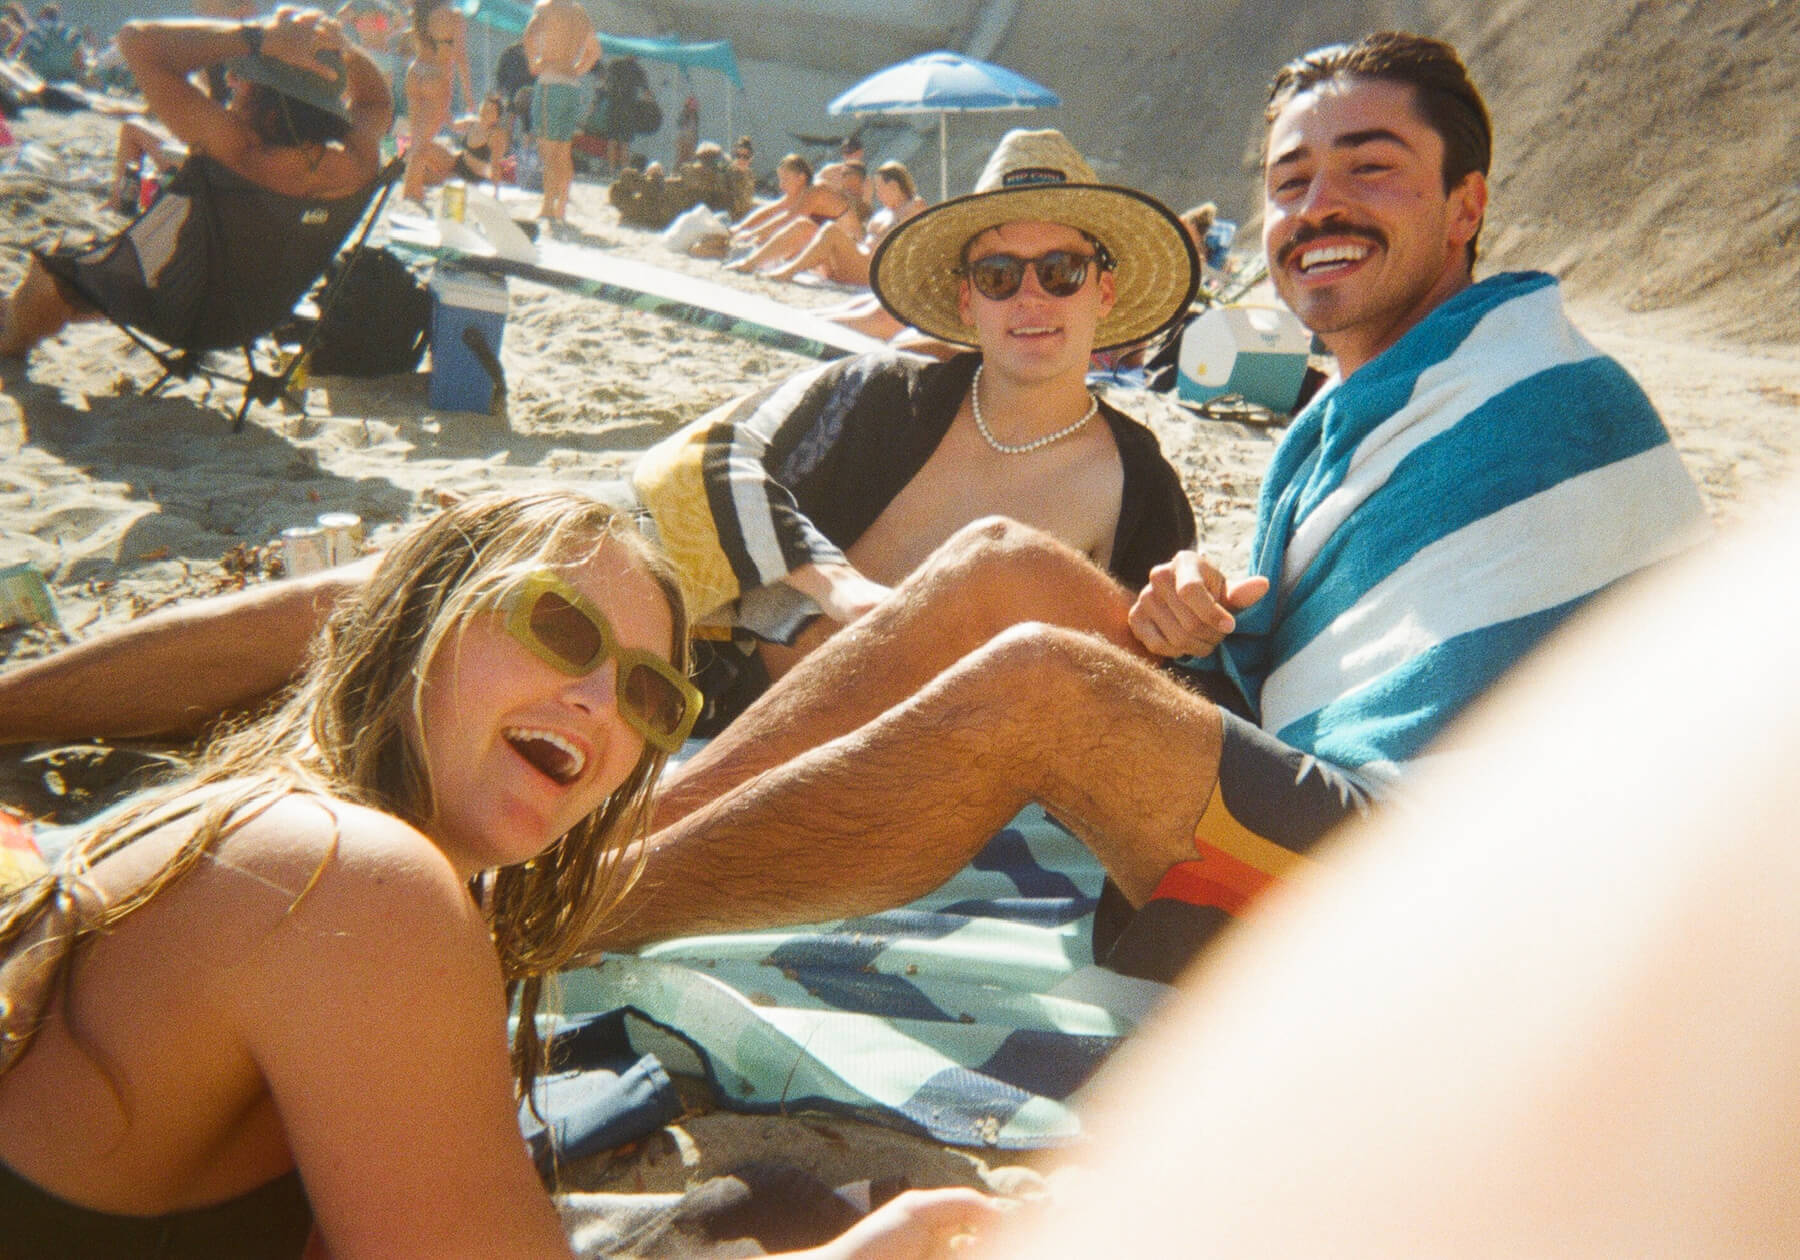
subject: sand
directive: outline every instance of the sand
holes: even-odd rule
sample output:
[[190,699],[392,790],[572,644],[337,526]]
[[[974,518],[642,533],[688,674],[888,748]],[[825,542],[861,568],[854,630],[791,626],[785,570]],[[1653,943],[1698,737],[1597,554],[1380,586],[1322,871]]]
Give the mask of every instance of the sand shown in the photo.
[[[238,398],[232,389],[182,382],[155,398],[140,393],[155,378],[153,363],[106,325],[79,326],[39,347],[25,364],[0,364],[0,566],[29,562],[47,574],[68,637],[82,638],[178,598],[267,579],[267,542],[329,510],[358,512],[376,543],[452,495],[542,481],[586,483],[616,476],[635,454],[723,400],[782,379],[807,361],[652,317],[520,282],[513,283],[502,358],[510,386],[505,417],[439,412],[430,407],[423,373],[375,380],[314,378],[300,410],[256,408],[238,435],[228,431]],[[1725,225],[1673,261],[1657,250],[1672,217],[1687,223],[1665,197],[1662,221],[1609,188],[1609,170],[1585,154],[1503,145],[1502,195],[1490,238],[1501,263],[1545,267],[1565,277],[1577,323],[1639,378],[1663,413],[1712,515],[1724,526],[1749,514],[1792,467],[1800,386],[1791,297],[1778,309],[1771,278],[1792,277],[1793,251],[1771,254],[1754,233],[1779,231],[1789,212],[1760,157],[1754,166],[1764,206],[1730,202],[1720,221]],[[677,1186],[773,1143],[837,1168],[847,1148],[877,1170],[912,1171],[920,1182],[997,1179],[978,1160],[841,1122],[706,1117],[689,1126],[688,1140],[653,1142],[585,1183],[610,1190]],[[1181,471],[1199,517],[1202,545],[1228,568],[1242,568],[1260,474],[1280,428],[1228,420],[1198,420],[1159,397],[1115,391],[1111,400],[1150,424]],[[110,153],[111,123],[89,116],[26,114],[20,136],[55,152],[44,172],[0,174],[0,283],[10,288],[31,245],[59,233],[114,230],[121,223],[96,211],[99,190],[82,179],[102,167]],[[841,292],[723,276],[715,265],[671,256],[649,234],[619,226],[600,188],[578,186],[574,218],[619,252],[814,307],[842,299]],[[1731,188],[1739,132],[1722,138],[1709,168],[1704,145],[1671,144],[1645,157],[1629,132],[1639,114],[1619,120],[1613,153],[1641,189],[1660,160],[1673,188]],[[1507,101],[1533,100],[1519,4],[1497,6],[1488,26],[1471,35],[1480,62],[1496,68]],[[1576,51],[1541,52],[1546,72],[1575,67],[1594,94],[1620,64],[1618,25],[1594,20],[1585,63]],[[1110,177],[1157,187],[1173,200],[1166,156],[1151,158],[1124,140],[1095,163]],[[1097,89],[1077,92],[1056,121],[1080,137],[1131,111]],[[0,631],[0,664],[51,651],[62,639],[44,629]],[[1796,135],[1794,93],[1764,84],[1775,114],[1766,123],[1777,149]],[[1040,19],[1022,17],[1011,45],[1023,62],[1052,56]],[[1667,43],[1663,8],[1641,14],[1641,53]],[[1753,23],[1791,22],[1792,6],[1729,5]],[[1537,102],[1533,122],[1557,116],[1566,83]],[[1728,240],[1733,206],[1755,240],[1739,249]],[[1314,24],[1348,21],[1372,6],[1317,6],[1332,13]],[[1189,76],[1218,58],[1214,49],[1188,51]],[[1146,4],[1109,6],[1148,27]],[[1577,202],[1594,208],[1593,224],[1561,208]],[[1154,94],[1162,71],[1139,77],[1139,89]],[[1706,28],[1726,40],[1723,18]]]

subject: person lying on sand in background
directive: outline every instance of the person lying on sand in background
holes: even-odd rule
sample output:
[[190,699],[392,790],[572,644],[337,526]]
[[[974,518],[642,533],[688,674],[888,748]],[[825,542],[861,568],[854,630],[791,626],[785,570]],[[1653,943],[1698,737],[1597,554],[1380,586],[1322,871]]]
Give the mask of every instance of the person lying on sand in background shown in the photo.
[[881,209],[872,214],[860,239],[853,236],[840,220],[825,224],[808,244],[789,263],[765,273],[772,279],[789,280],[808,270],[817,270],[825,279],[842,285],[867,286],[869,278],[869,266],[875,249],[893,228],[927,208],[925,200],[917,194],[910,172],[901,162],[887,162],[877,169],[873,185]]
[[[1058,132],[1015,132],[1000,142],[980,187],[943,220],[920,214],[894,231],[893,243],[925,224],[933,247],[890,252],[876,289],[946,334],[981,350],[942,362],[883,352],[810,368],[783,386],[722,405],[643,455],[632,486],[684,573],[692,608],[725,637],[702,643],[699,680],[708,697],[707,731],[723,725],[777,676],[841,626],[862,617],[937,546],[981,516],[999,514],[1029,522],[1094,560],[1133,592],[1196,536],[1182,484],[1149,430],[1089,394],[1084,374],[1094,346],[1139,339],[1186,309],[1194,287],[1193,254],[1171,212],[1144,194],[1097,183],[1083,159]],[[317,616],[356,587],[356,570],[335,570],[177,608],[0,675],[0,740],[182,729],[278,688],[295,667]],[[1066,170],[1069,182],[1005,186],[1014,171]]]
[[[279,1257],[570,1256],[558,1216],[520,1137],[517,1106],[544,1063],[535,1019],[542,983],[613,909],[633,874],[626,846],[641,833],[656,776],[698,711],[684,673],[687,627],[673,570],[616,510],[569,492],[475,498],[410,531],[388,554],[355,603],[340,607],[292,695],[277,709],[215,743],[189,777],[146,792],[84,834],[42,875],[0,895],[0,1190],[8,1254]],[[890,1204],[814,1257],[880,1256],[991,1221],[997,1210],[971,1190],[921,1192]],[[514,999],[521,1013],[509,1052],[506,1015]]]
[[[283,6],[267,20],[229,24],[200,20],[131,22],[122,27],[116,40],[154,116],[195,155],[205,155],[244,179],[283,196],[335,200],[367,190],[380,169],[380,140],[391,122],[391,100],[375,64],[346,38],[337,23],[320,12]],[[72,322],[105,317],[74,282],[73,269],[34,255],[24,278],[0,310],[0,356],[23,356],[40,340]],[[233,73],[234,87],[225,102],[215,101],[189,80],[195,71],[224,62]],[[144,288],[154,283],[141,262],[133,282]]]

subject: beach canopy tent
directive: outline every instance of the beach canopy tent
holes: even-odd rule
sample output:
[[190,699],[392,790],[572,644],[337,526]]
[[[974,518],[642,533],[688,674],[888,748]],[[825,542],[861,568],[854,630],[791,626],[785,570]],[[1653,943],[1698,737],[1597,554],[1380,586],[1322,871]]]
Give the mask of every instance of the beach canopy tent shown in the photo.
[[986,112],[1058,107],[1061,103],[1058,94],[1009,69],[953,52],[943,50],[925,53],[877,72],[836,97],[826,108],[831,115],[938,113],[940,158],[940,200],[947,197],[947,116],[949,112]]
[[[719,72],[735,89],[742,91],[744,84],[730,40],[687,42],[664,38],[628,37],[599,33],[604,53],[607,57],[629,56],[673,64],[685,70],[701,69]],[[459,8],[467,16],[500,31],[512,34],[523,33],[534,6],[526,0],[460,0]],[[734,131],[731,97],[728,92],[726,136]]]

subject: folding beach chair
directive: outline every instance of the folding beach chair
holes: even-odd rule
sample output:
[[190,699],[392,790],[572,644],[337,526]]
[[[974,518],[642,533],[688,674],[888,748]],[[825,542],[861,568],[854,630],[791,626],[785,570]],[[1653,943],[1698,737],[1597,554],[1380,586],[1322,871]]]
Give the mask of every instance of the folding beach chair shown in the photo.
[[[255,343],[287,321],[297,303],[319,279],[359,221],[363,222],[342,272],[352,269],[404,163],[391,161],[364,190],[331,200],[285,196],[255,185],[207,156],[195,155],[176,171],[155,201],[119,235],[84,251],[43,254],[43,263],[156,359],[164,372],[147,392],[154,394],[173,378],[187,379],[197,373],[244,386],[244,399],[234,418],[233,431],[240,431],[252,402],[273,403],[282,397],[311,343],[289,356],[273,350],[274,372],[259,368]],[[242,379],[205,366],[209,352],[241,348],[249,374]],[[323,325],[330,304],[346,287],[334,285],[312,335]]]

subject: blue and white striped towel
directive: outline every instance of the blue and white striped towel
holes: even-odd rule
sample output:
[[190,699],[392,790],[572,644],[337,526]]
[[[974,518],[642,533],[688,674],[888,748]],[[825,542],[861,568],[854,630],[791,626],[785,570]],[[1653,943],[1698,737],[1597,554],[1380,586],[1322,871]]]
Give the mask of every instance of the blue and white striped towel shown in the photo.
[[1344,768],[1379,793],[1452,718],[1595,592],[1704,538],[1708,527],[1698,493],[1648,398],[1623,368],[1584,340],[1565,317],[1555,280],[1541,273],[1508,273],[1477,283],[1439,306],[1395,344],[1305,409],[1286,433],[1260,491],[1252,572],[1270,578],[1273,592],[1237,618],[1238,630],[1201,668],[1222,668],[1236,682],[1264,729],[1291,745]]

